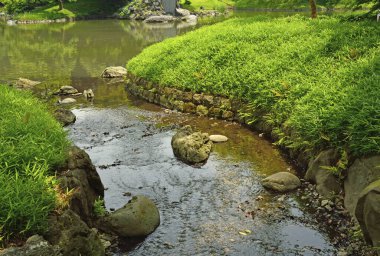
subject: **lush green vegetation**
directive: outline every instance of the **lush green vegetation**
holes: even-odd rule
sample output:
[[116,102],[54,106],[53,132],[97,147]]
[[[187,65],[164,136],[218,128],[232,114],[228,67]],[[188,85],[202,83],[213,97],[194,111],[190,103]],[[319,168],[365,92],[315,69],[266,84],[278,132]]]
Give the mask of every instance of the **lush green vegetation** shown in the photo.
[[322,18],[315,20],[299,17],[291,17],[272,20],[263,17],[259,19],[234,19],[198,30],[173,39],[169,39],[145,49],[142,53],[130,61],[127,65],[129,72],[160,84],[200,92],[205,92],[243,99],[249,102],[249,109],[240,113],[252,123],[260,119],[273,130],[279,139],[277,143],[286,147],[306,151],[337,147],[347,150],[349,154],[361,155],[380,152],[380,27],[374,22],[343,22],[335,18]]
[[5,2],[7,10],[11,13],[18,13],[15,17],[15,19],[22,20],[41,20],[48,19],[71,18],[79,17],[98,16],[105,16],[114,13],[117,9],[121,5],[123,1],[119,0],[108,1],[104,0],[87,0],[69,1],[64,4],[64,9],[61,10],[58,1],[43,0],[39,1],[25,1],[22,0],[18,1],[9,1],[9,3]]
[[232,0],[181,0],[180,2],[183,7],[192,11],[198,11],[202,8],[208,10],[216,10],[223,11],[227,9],[229,7],[233,7],[236,3]]
[[69,144],[65,133],[60,125],[49,113],[47,107],[34,98],[30,93],[17,91],[7,86],[0,86],[0,137],[0,199],[1,203],[0,214],[0,241],[42,231],[46,228],[48,214],[55,208],[56,194],[51,169],[62,163],[65,159],[66,150]]

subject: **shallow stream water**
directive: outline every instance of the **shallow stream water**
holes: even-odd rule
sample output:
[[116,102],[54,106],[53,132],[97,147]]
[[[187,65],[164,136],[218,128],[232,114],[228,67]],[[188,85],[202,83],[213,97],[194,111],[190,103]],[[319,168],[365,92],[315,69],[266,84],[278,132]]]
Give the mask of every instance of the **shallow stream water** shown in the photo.
[[[124,65],[131,58],[153,43],[196,28],[182,24],[155,26],[137,22],[107,20],[102,21],[84,21],[64,24],[9,26],[0,23],[0,80],[4,82],[22,77],[43,82],[36,92],[45,95],[63,85],[71,85],[82,91],[89,88],[94,89],[95,97],[93,103],[79,97],[73,111],[77,117],[77,122],[68,127],[69,137],[74,143],[87,151],[96,167],[106,188],[105,201],[107,209],[122,207],[133,195],[142,194],[151,198],[158,206],[161,216],[161,224],[153,234],[140,241],[124,241],[114,255],[207,255],[334,255],[336,251],[325,233],[319,231],[312,217],[302,206],[295,192],[284,196],[266,191],[260,184],[261,178],[279,171],[295,171],[272,145],[256,134],[237,124],[168,111],[135,98],[128,94],[121,81],[99,79],[99,75],[106,66]],[[229,142],[215,145],[210,158],[204,166],[197,168],[184,164],[174,157],[170,144],[175,129],[184,124],[190,124],[210,134],[223,134],[229,137]]]

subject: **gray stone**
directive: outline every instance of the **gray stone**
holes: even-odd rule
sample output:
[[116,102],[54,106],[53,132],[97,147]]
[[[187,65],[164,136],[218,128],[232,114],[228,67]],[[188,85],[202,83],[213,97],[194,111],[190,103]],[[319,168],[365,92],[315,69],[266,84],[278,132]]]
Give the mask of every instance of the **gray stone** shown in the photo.
[[103,72],[101,76],[101,77],[106,78],[111,78],[122,77],[126,75],[127,75],[127,69],[121,66],[115,66],[113,67],[107,67]]
[[94,94],[92,89],[87,89],[89,90],[85,90],[84,89],[83,94],[86,99],[90,99],[94,98]]
[[77,92],[79,91],[75,88],[71,86],[62,86],[58,91],[53,94],[60,95],[71,95],[79,93]]
[[3,251],[0,252],[0,256],[54,256],[63,255],[59,252],[58,248],[55,248],[46,241],[43,237],[38,235],[34,235],[27,240],[24,246],[20,247],[12,247],[8,248]]
[[176,10],[176,14],[179,16],[183,16],[187,17],[185,16],[190,16],[191,14],[189,10],[180,8],[177,8]]
[[60,108],[56,110],[55,109],[54,116],[58,121],[59,122],[64,126],[66,126],[75,122],[76,120],[76,116],[70,110],[62,108]]
[[25,78],[19,78],[16,82],[15,84],[17,88],[24,89],[30,89],[41,83],[42,82],[37,81],[33,81]]
[[45,236],[46,238],[51,244],[59,246],[61,249],[62,256],[81,255],[101,256],[105,255],[105,251],[101,241],[96,230],[89,228],[81,219],[77,214],[70,210],[66,210],[61,216],[50,216],[49,221],[49,228]]
[[204,163],[208,158],[212,148],[212,143],[209,139],[208,133],[195,132],[190,125],[188,125],[181,128],[173,137],[171,143],[173,149],[174,155],[184,162],[191,164],[200,163]]
[[372,244],[375,247],[380,247],[380,179],[369,184],[364,190],[362,190],[358,198],[358,199],[355,211],[355,215],[361,227],[364,236],[367,242]]
[[262,185],[266,188],[277,191],[278,192],[285,192],[296,189],[297,188],[301,185],[301,183],[298,177],[291,173],[287,172],[280,172],[275,174],[274,174],[262,180]]
[[379,179],[380,179],[380,156],[372,156],[370,157],[366,157],[355,160],[353,164],[349,167],[346,179],[345,178],[344,184],[345,196],[344,201],[346,209],[354,216],[356,204],[360,193],[371,183]]
[[144,20],[144,22],[149,23],[157,23],[172,22],[176,20],[175,17],[174,17],[170,15],[160,15],[158,16],[151,16]]
[[190,16],[186,16],[186,22],[191,23],[197,23],[197,21],[198,19],[196,15],[188,15]]
[[208,114],[208,108],[202,105],[197,105],[196,109],[196,113],[201,116],[207,116]]
[[334,150],[327,150],[322,152],[314,159],[309,162],[308,169],[305,176],[305,180],[314,182],[317,186],[316,187],[318,193],[325,197],[333,196],[331,194],[338,194],[341,189],[341,185],[338,178],[330,171],[325,169],[324,167],[329,166],[333,166],[336,164],[338,157],[338,153]]
[[220,142],[224,142],[228,141],[228,138],[226,136],[222,135],[210,135],[209,138],[212,142],[218,143]]
[[104,197],[104,187],[96,170],[87,153],[81,149],[73,145],[69,151],[68,155],[68,159],[65,165],[62,169],[63,172],[58,179],[60,187],[62,191],[73,190],[74,192],[70,198],[69,203],[69,208],[79,215],[82,219],[88,223],[91,223],[93,215],[93,211],[94,203],[96,199]]
[[66,98],[62,100],[59,100],[58,103],[60,104],[72,104],[78,102],[73,98]]
[[110,214],[109,216],[105,217],[103,226],[118,235],[124,237],[139,237],[146,236],[153,232],[160,224],[160,217],[159,212],[156,206],[153,201],[146,197],[141,195],[137,195],[139,196],[135,196],[123,207]]

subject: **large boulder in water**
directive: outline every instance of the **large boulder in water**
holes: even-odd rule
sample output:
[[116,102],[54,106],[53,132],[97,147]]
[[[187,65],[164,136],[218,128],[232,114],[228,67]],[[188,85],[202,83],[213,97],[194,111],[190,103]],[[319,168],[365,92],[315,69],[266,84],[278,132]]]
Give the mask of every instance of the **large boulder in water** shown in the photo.
[[119,209],[112,213],[104,219],[103,224],[103,229],[110,231],[120,236],[125,237],[141,237],[146,236],[153,232],[160,224],[160,217],[159,212],[156,206],[153,201],[146,197],[141,195],[133,197],[125,206]]
[[360,193],[355,210],[355,215],[361,227],[364,236],[367,242],[378,248],[380,247],[380,179],[369,185]]
[[285,192],[293,190],[297,188],[301,185],[301,183],[298,177],[291,173],[287,172],[280,172],[269,176],[266,178],[262,180],[262,185],[266,188],[279,192]]
[[115,66],[113,67],[107,67],[103,72],[101,76],[101,77],[106,78],[111,78],[122,77],[126,75],[127,75],[127,69],[121,66]]
[[173,137],[171,143],[173,149],[174,155],[186,163],[192,164],[201,163],[205,162],[208,158],[210,154],[212,147],[212,142],[209,138],[209,135],[206,133],[196,132],[188,125],[181,128]]

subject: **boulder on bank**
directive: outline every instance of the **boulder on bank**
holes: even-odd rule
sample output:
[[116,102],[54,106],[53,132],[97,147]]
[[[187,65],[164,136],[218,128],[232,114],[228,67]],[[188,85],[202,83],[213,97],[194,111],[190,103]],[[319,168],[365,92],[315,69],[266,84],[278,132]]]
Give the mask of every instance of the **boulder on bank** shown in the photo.
[[293,190],[297,188],[301,185],[301,183],[298,177],[291,173],[287,172],[278,172],[280,173],[273,174],[262,180],[262,185],[266,188],[279,192],[285,192]]
[[58,121],[59,122],[64,126],[66,126],[70,124],[75,123],[76,119],[76,116],[70,110],[62,108],[60,108],[56,110],[55,109],[54,116]]
[[3,251],[0,252],[0,256],[55,256],[62,255],[61,253],[60,255],[58,248],[54,247],[47,242],[43,237],[38,235],[35,235],[30,237],[22,247],[12,247],[8,248]]
[[78,93],[78,90],[72,86],[62,86],[59,90],[54,93],[56,95],[73,95]]
[[19,78],[16,82],[15,84],[16,88],[23,89],[30,89],[41,83],[42,82],[30,80],[25,78]]
[[375,247],[380,247],[380,179],[368,185],[360,194],[356,207],[355,211],[355,215],[361,227],[364,236],[367,242],[371,244]]
[[210,135],[209,138],[212,142],[217,143],[224,142],[228,141],[228,138],[226,136],[222,135]]
[[191,15],[190,11],[186,9],[178,8],[177,8],[175,12],[176,12],[176,15],[184,17],[189,16]]
[[62,169],[62,174],[58,179],[60,187],[63,191],[70,190],[75,190],[69,201],[69,208],[79,215],[82,219],[88,223],[91,223],[92,219],[94,203],[96,199],[104,197],[104,187],[98,174],[87,153],[83,150],[73,145],[69,151],[68,155],[68,159],[65,165]]
[[377,180],[380,179],[380,155],[377,156],[365,157],[355,160],[353,164],[349,167],[346,178],[344,182],[344,186],[345,196],[344,200],[345,206],[351,215],[355,215],[355,208],[360,194],[368,185]]
[[206,161],[210,154],[212,147],[212,143],[207,133],[196,132],[188,125],[181,128],[172,138],[171,143],[173,150],[175,156],[186,163],[194,164],[198,163],[202,163]]
[[115,66],[113,67],[107,67],[103,72],[101,76],[101,77],[106,78],[113,78],[122,77],[126,75],[127,75],[127,69],[121,66]]
[[160,217],[159,212],[156,206],[153,201],[146,197],[141,195],[137,195],[139,196],[135,196],[123,207],[110,214],[109,216],[105,217],[103,225],[104,229],[108,230],[122,237],[141,237],[146,236],[153,232],[160,224]]
[[58,216],[50,216],[49,223],[49,228],[45,236],[48,241],[53,245],[58,246],[63,256],[82,255],[101,256],[105,255],[105,250],[99,237],[98,233],[96,229],[90,229],[86,224],[77,214],[70,210],[66,210],[62,215]]
[[341,189],[341,185],[338,178],[330,171],[323,167],[329,166],[333,166],[336,164],[338,157],[338,151],[331,149],[321,152],[314,160],[313,158],[310,162],[305,176],[305,180],[310,181],[316,184],[316,188],[319,194],[325,197],[333,196],[331,194],[338,194]]
[[177,19],[173,16],[169,15],[158,15],[156,16],[151,16],[145,19],[144,22],[149,23],[159,23],[172,22],[176,20]]

